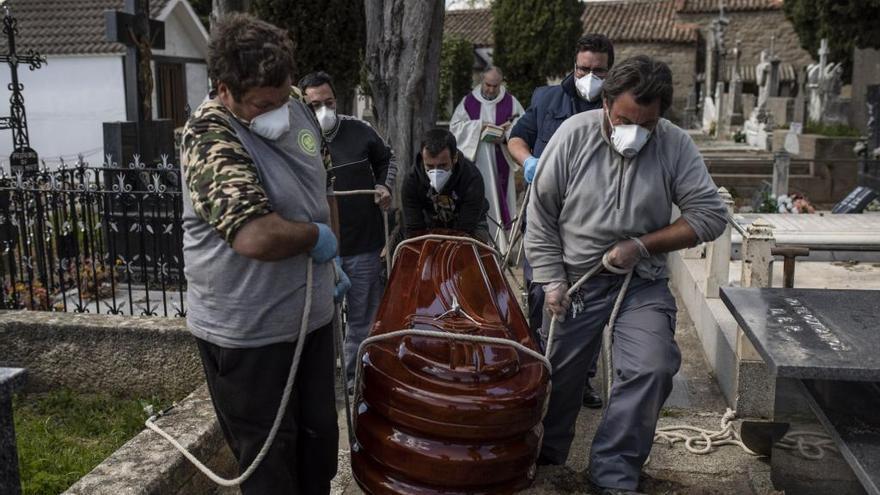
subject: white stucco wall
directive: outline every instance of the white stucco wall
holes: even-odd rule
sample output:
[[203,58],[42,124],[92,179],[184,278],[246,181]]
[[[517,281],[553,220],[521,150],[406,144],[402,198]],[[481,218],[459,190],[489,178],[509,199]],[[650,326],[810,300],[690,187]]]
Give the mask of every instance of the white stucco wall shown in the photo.
[[201,103],[206,96],[208,91],[208,87],[207,64],[202,64],[188,63],[185,67],[186,75],[187,101],[190,107],[193,112]]
[[[48,56],[48,64],[35,71],[19,67],[19,78],[24,87],[23,93],[25,101],[31,146],[47,162],[57,161],[59,156],[72,160],[81,152],[91,164],[100,164],[103,147],[102,122],[124,120],[125,114],[122,56]],[[0,68],[0,115],[9,115],[8,92],[6,88],[10,81],[9,67],[4,64]],[[0,162],[8,171],[8,157],[13,148],[11,131],[0,131]]]

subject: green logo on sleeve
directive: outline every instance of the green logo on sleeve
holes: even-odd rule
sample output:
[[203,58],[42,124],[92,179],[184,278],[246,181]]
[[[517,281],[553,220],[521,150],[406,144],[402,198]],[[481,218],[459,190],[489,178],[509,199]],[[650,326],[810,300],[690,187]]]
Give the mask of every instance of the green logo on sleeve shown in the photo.
[[300,129],[298,136],[298,142],[300,147],[303,152],[309,155],[313,156],[317,156],[318,148],[317,141],[313,133],[307,129]]

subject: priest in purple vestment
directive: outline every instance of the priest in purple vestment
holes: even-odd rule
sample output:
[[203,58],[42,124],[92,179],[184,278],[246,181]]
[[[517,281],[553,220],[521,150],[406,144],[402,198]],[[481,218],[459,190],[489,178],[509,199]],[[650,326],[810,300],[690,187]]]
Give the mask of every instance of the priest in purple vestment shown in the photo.
[[507,152],[506,142],[513,124],[524,112],[523,106],[504,88],[502,72],[495,66],[482,73],[482,82],[461,100],[450,121],[450,130],[454,135],[463,154],[477,166],[483,177],[485,188],[485,196],[489,204],[489,225],[492,238],[496,240],[499,250],[507,250],[508,232],[517,211],[514,172],[520,168]]

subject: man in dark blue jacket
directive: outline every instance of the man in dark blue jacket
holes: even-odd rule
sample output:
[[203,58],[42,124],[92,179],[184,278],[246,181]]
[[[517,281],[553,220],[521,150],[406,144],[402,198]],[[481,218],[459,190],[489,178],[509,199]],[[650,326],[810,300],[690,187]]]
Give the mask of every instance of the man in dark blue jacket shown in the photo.
[[[614,62],[613,45],[607,37],[601,34],[588,34],[577,41],[574,70],[558,85],[538,87],[533,93],[530,106],[512,129],[508,143],[509,154],[523,166],[526,183],[531,183],[537,169],[541,154],[555,132],[564,121],[575,114],[602,107],[601,91],[603,82]],[[536,336],[541,326],[544,301],[544,291],[540,285],[532,283],[531,268],[525,261],[524,273],[528,290],[529,324]],[[593,391],[587,379],[584,397],[584,406],[599,409],[602,405],[601,398]],[[596,375],[594,365],[590,377]]]

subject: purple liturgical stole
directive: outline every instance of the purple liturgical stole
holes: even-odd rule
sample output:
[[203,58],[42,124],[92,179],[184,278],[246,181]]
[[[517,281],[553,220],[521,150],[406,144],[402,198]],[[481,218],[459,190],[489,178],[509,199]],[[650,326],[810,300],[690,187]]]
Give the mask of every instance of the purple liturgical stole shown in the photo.
[[[499,199],[502,219],[501,217],[500,222],[508,229],[511,224],[511,213],[508,208],[507,196],[508,186],[508,182],[510,179],[510,167],[505,157],[500,144],[495,144],[495,151],[497,179],[496,187]],[[495,125],[501,125],[511,119],[513,111],[513,98],[508,92],[504,96],[496,105]],[[465,97],[464,106],[471,120],[481,120],[481,103],[471,92]]]

